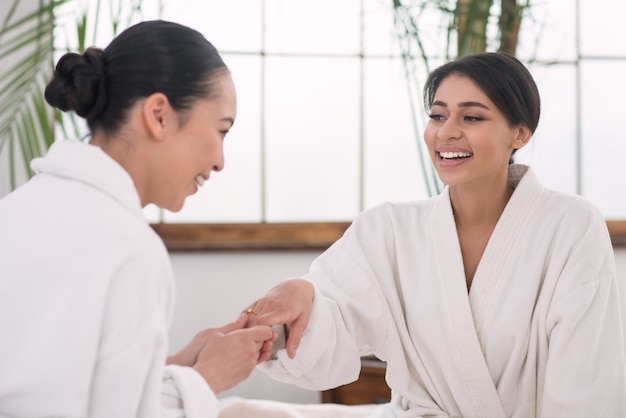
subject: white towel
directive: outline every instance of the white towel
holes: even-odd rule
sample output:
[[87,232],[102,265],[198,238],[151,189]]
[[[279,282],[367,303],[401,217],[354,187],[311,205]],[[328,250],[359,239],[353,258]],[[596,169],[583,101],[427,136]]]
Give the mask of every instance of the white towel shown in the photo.
[[356,405],[352,406],[335,404],[330,403],[326,404],[298,404],[267,400],[246,399],[233,397],[221,400],[221,410],[218,418],[326,418],[330,417],[335,418],[378,418],[382,416],[383,405]]

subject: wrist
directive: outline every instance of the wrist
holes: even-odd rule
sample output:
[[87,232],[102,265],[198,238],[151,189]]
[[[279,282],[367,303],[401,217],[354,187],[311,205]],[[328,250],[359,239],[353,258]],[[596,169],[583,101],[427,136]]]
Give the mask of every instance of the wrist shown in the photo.
[[202,368],[194,365],[192,367],[205,381],[213,393],[216,395],[223,391],[225,389],[220,386],[219,381],[214,380],[212,375],[207,375],[203,372]]
[[190,359],[188,355],[187,357],[184,353],[179,352],[179,353],[174,354],[167,357],[166,361],[166,365],[173,364],[181,366],[192,367],[195,361]]

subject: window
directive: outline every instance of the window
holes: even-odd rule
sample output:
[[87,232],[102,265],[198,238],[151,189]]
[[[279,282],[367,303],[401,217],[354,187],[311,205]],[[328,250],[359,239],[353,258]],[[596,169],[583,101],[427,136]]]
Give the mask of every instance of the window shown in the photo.
[[[199,243],[209,234],[216,237],[234,225],[258,225],[302,223],[291,231],[321,228],[333,237],[360,211],[383,201],[425,198],[429,193],[424,177],[433,174],[420,162],[421,126],[414,125],[408,96],[422,94],[407,87],[398,44],[393,31],[392,1],[376,0],[245,0],[215,1],[181,0],[165,2],[160,17],[186,24],[201,31],[220,50],[233,75],[238,91],[238,118],[226,141],[226,170],[213,176],[200,192],[188,199],[182,212],[172,213],[148,207],[145,211],[159,232],[172,242],[186,242],[196,248],[207,248]],[[543,99],[542,119],[531,144],[519,153],[516,161],[531,164],[547,187],[581,194],[596,203],[609,220],[626,219],[626,187],[620,183],[626,176],[626,165],[620,161],[626,154],[626,120],[620,98],[626,97],[626,45],[626,27],[618,20],[626,11],[625,3],[602,0],[549,0],[534,4],[523,20],[518,55],[534,73]],[[626,235],[625,223],[610,222],[614,239],[623,240]],[[441,50],[441,39],[433,36],[428,48],[435,61]],[[210,225],[210,232],[200,230],[198,224]]]

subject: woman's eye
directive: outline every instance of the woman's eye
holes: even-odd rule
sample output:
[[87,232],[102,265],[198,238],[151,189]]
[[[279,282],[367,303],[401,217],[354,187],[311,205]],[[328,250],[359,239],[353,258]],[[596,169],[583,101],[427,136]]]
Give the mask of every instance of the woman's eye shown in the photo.
[[481,117],[477,116],[467,116],[466,115],[465,120],[470,121],[480,121],[485,120]]
[[443,120],[444,118],[443,116],[439,114],[434,114],[432,113],[427,116],[432,120]]

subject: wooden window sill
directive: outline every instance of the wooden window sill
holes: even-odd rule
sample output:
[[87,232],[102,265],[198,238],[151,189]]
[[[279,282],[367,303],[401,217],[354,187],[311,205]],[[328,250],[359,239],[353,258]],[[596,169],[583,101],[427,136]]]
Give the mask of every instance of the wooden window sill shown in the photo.
[[349,225],[349,222],[322,222],[320,223],[246,223],[224,224],[153,224],[152,226],[161,237],[169,251],[245,251],[292,250],[324,250],[341,237]]
[[[270,251],[274,250],[287,251],[304,250],[323,251],[340,238],[350,223],[346,222],[317,222],[315,223],[247,223],[225,224],[152,224],[153,229],[160,235],[169,251],[175,252],[186,251]],[[614,247],[626,247],[626,221],[608,220],[607,224]]]

